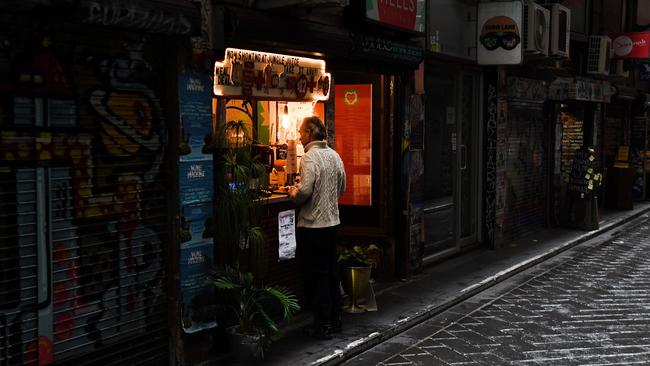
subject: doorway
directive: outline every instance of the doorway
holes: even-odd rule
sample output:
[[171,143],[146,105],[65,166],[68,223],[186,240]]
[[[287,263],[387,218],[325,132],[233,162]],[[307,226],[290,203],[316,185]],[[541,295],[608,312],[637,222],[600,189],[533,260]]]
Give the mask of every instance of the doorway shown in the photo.
[[426,79],[427,100],[426,105],[425,146],[425,159],[424,226],[425,240],[424,251],[425,261],[434,260],[442,256],[450,255],[478,242],[480,202],[479,198],[480,148],[480,101],[481,79],[478,73],[438,69],[429,73]]

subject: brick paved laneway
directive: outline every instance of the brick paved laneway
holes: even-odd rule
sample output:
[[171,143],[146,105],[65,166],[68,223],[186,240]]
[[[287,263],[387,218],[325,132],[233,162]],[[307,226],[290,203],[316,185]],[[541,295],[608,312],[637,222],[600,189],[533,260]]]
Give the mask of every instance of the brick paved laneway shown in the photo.
[[511,286],[508,290],[463,310],[463,305],[422,324],[421,329],[399,341],[387,342],[345,363],[351,365],[377,364],[387,365],[650,365],[650,227],[647,221],[625,227],[622,234],[612,239],[576,252],[570,257],[564,258],[532,276]]

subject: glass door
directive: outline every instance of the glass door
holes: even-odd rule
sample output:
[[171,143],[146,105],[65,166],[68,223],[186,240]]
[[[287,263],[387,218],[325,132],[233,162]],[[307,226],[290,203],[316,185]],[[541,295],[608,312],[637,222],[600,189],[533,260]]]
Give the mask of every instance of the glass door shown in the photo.
[[427,101],[425,135],[425,200],[424,205],[425,259],[431,259],[458,251],[462,247],[475,243],[478,238],[478,219],[480,210],[479,187],[480,145],[479,140],[480,120],[480,78],[479,74],[442,70],[429,74],[426,79]]
[[458,238],[460,246],[473,244],[477,241],[478,221],[478,215],[480,208],[479,191],[478,193],[480,148],[479,137],[479,101],[480,79],[477,74],[461,73],[460,80],[459,113],[460,117],[459,129],[458,180],[459,184],[458,191],[458,199],[459,205],[457,211],[459,226]]
[[426,76],[426,94],[424,160],[425,169],[424,204],[423,214],[425,239],[424,253],[425,257],[439,254],[456,248],[456,202],[455,197],[457,181],[456,177],[457,165],[457,120],[456,115],[457,81],[454,73],[437,69]]

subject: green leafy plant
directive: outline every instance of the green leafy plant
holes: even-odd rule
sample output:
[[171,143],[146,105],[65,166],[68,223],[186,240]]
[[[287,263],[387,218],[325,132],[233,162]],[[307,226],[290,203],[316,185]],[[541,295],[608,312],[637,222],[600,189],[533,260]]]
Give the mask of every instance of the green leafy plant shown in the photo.
[[[239,269],[240,260],[247,260],[249,264],[257,267],[255,273],[260,273],[263,269],[262,261],[257,259],[263,258],[263,244],[265,240],[263,231],[259,224],[260,220],[259,209],[261,196],[259,186],[264,183],[266,176],[265,166],[251,156],[251,141],[245,124],[242,120],[226,122],[219,131],[217,140],[216,177],[215,201],[218,208],[215,212],[215,219],[219,234],[215,239],[220,255],[223,264],[229,264]],[[242,253],[248,255],[243,257]]]
[[216,270],[207,281],[219,290],[229,293],[230,308],[238,320],[238,332],[242,334],[260,335],[260,342],[269,342],[271,335],[279,331],[276,323],[269,315],[268,308],[274,304],[280,308],[283,320],[290,320],[300,309],[297,298],[289,289],[279,286],[259,286],[255,284],[253,273],[248,272],[242,272],[228,265]]
[[374,244],[371,244],[366,246],[362,246],[356,245],[351,248],[342,248],[339,252],[338,261],[341,265],[349,267],[364,267],[376,265],[374,256],[382,253],[382,250]]

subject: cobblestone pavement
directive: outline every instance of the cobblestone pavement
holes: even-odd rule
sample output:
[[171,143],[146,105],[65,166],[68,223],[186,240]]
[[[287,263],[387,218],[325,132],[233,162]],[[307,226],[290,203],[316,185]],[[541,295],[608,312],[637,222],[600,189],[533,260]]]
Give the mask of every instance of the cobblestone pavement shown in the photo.
[[348,361],[346,365],[591,365],[650,365],[650,222],[638,221],[622,229],[622,233],[606,241],[592,244],[550,261],[526,274],[512,278],[491,294],[469,300],[430,320]]

